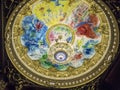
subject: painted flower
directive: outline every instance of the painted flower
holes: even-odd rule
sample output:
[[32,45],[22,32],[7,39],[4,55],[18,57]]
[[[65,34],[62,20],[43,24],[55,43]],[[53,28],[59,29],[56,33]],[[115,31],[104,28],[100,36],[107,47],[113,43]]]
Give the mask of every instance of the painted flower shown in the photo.
[[50,41],[54,41],[55,39],[54,33],[52,31],[49,36]]

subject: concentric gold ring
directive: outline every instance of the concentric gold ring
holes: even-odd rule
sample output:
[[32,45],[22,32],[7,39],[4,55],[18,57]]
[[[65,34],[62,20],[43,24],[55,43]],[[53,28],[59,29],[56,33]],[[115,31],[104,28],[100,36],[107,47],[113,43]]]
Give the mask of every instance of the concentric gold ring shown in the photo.
[[[72,48],[69,44],[65,43],[57,43],[51,46],[49,52],[48,53],[49,59],[53,62],[51,63],[58,64],[65,64],[70,63],[71,59],[72,61],[72,56],[74,52]],[[66,53],[67,56],[65,57],[67,57],[66,60],[65,60],[61,62],[55,59],[55,56],[56,52],[61,52],[61,51]]]
[[[61,0],[57,7],[53,5],[57,5],[52,1],[48,3],[43,0],[26,0],[19,4],[19,5],[13,12],[9,18],[9,19],[6,26],[5,37],[5,45],[7,53],[12,63],[19,72],[24,76],[30,80],[40,85],[46,86],[49,87],[49,86],[57,88],[65,88],[74,87],[85,84],[91,81],[99,76],[107,69],[114,57],[117,51],[119,43],[119,30],[114,16],[108,7],[100,0],[95,1],[93,0],[76,0],[74,3],[68,4],[70,0],[64,0],[64,2]],[[28,49],[21,44],[21,37],[24,33],[23,29],[21,26],[22,20],[23,20],[25,16],[29,16],[33,14],[35,14],[38,19],[42,19],[46,24],[49,28],[53,26],[62,22],[64,26],[66,24],[73,26],[69,23],[72,18],[68,18],[64,19],[65,15],[67,17],[70,15],[71,11],[75,9],[79,5],[83,5],[87,6],[86,9],[89,8],[89,13],[95,14],[99,17],[100,21],[100,25],[98,29],[98,30],[102,36],[101,42],[95,46],[95,49],[96,53],[94,57],[84,62],[83,65],[78,68],[74,68],[70,67],[67,70],[63,71],[56,70],[56,69],[52,67],[48,69],[41,67],[39,61],[34,61],[30,59],[27,54],[28,50]],[[62,10],[67,12],[58,14],[61,15],[60,17],[55,16],[57,15],[58,15],[56,11],[60,10],[59,7],[62,8],[64,4],[65,8],[63,9]],[[52,8],[53,8],[53,13],[50,14],[50,10],[46,5]],[[45,16],[50,18],[47,19],[43,16],[42,18],[41,15],[47,15],[43,13],[45,12],[49,15]],[[77,42],[77,39],[73,36],[74,42]],[[39,24],[36,28],[40,28]],[[74,46],[74,44],[72,43],[70,44]],[[76,33],[72,32],[73,35]],[[45,10],[46,11],[41,11],[41,10]],[[81,45],[81,41],[79,44]],[[50,17],[54,16],[53,18]],[[49,43],[48,39],[47,42]],[[87,12],[86,15],[88,15]],[[61,21],[64,20],[66,21]]]

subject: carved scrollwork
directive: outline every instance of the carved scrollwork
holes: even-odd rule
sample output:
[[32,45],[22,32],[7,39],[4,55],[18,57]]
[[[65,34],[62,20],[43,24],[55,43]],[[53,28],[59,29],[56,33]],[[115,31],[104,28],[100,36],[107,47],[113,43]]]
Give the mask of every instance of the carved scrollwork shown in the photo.
[[120,1],[116,0],[112,1],[114,0],[105,0],[105,2],[109,7],[112,11],[117,19],[118,23],[119,25],[120,23]]
[[[11,64],[9,61],[7,65],[6,66],[5,68],[4,66],[4,74],[8,76],[5,76],[8,78],[8,82],[6,83],[10,84],[8,83],[13,83],[15,86],[16,90],[20,90],[24,87],[22,86],[29,86],[33,85],[36,86],[34,84],[25,78],[19,73],[18,72]],[[5,82],[4,81],[4,83],[5,83]],[[6,87],[6,84],[5,85]]]
[[5,81],[1,80],[0,81],[0,90],[5,90],[7,83]]

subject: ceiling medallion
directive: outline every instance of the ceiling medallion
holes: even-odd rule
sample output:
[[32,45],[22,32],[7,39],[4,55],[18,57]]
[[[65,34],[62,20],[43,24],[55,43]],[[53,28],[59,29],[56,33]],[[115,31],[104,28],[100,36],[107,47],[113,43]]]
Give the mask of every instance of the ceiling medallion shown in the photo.
[[32,81],[40,85],[51,87],[62,88],[66,88],[78,86],[85,84],[91,81],[96,78],[100,75],[106,70],[109,65],[109,63],[113,58],[118,48],[119,40],[119,36],[118,27],[115,19],[113,15],[107,6],[100,0],[95,1],[93,0],[73,0],[71,3],[71,0],[26,0],[19,4],[17,8],[13,12],[10,17],[6,26],[5,37],[6,41],[5,44],[7,53],[12,63],[19,72],[27,78]]

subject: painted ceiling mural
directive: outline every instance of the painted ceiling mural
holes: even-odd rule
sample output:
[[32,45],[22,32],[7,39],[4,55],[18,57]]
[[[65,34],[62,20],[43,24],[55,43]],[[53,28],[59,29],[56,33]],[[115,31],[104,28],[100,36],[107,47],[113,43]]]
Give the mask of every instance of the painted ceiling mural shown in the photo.
[[117,51],[119,38],[118,40],[119,33],[116,22],[108,7],[100,0],[23,0],[17,7],[13,12],[10,17],[6,26],[5,37],[6,41],[5,48],[6,46],[6,51],[12,63],[19,72],[28,79],[40,85],[49,87],[62,88],[74,87],[85,84],[91,81],[101,75],[109,65],[111,60],[114,56]]
[[89,6],[88,4],[83,2],[79,4],[80,3],[74,3],[73,7],[68,6],[70,5],[65,5],[70,2],[67,0],[62,0],[58,2],[58,0],[53,0],[47,6],[45,2],[42,3],[40,2],[34,5],[33,6],[32,10],[32,14],[24,17],[22,21],[21,26],[23,28],[24,32],[22,36],[21,37],[21,44],[27,48],[28,50],[27,54],[31,60],[39,60],[41,66],[45,68],[49,68],[53,67],[60,71],[65,70],[70,66],[74,67],[75,68],[79,67],[83,64],[86,59],[90,59],[94,56],[96,52],[94,47],[101,42],[102,37],[98,30],[100,22],[98,15],[89,11]]

